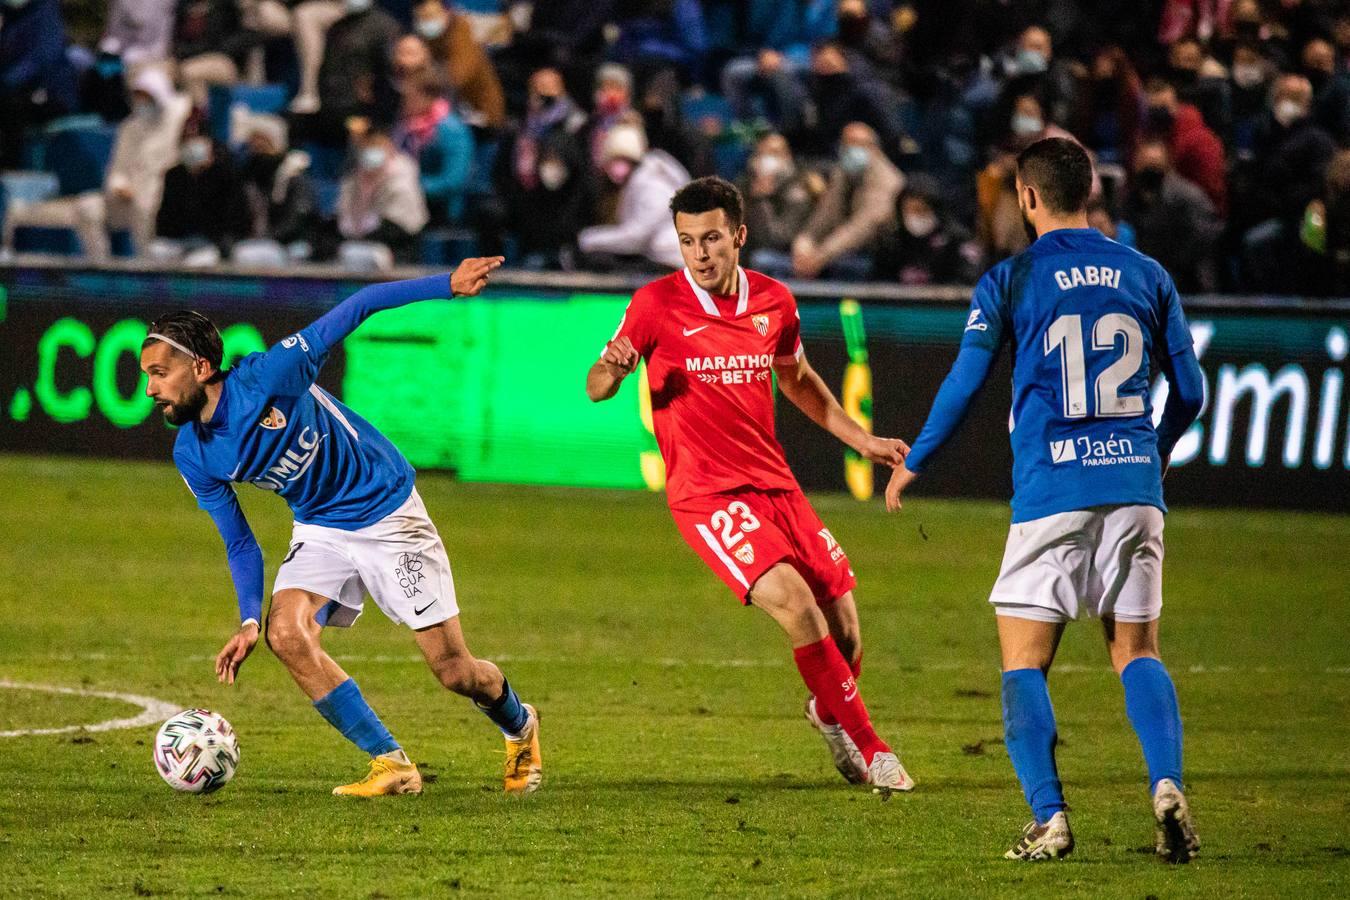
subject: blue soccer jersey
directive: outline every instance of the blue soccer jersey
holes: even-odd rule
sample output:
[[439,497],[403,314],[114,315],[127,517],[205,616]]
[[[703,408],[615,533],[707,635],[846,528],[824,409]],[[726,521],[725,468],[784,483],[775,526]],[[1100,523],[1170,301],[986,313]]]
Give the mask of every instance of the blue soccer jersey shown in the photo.
[[224,540],[242,620],[260,621],[263,588],[262,553],[245,519],[232,486],[237,481],[278,493],[290,505],[297,522],[348,530],[370,527],[396,510],[412,494],[415,470],[391,443],[372,426],[314,383],[330,349],[375,312],[423,300],[450,297],[453,293],[446,275],[365,287],[307,327],[263,353],[249,354],[224,374],[221,395],[209,421],[188,423],[177,434],[173,455],[176,466],[201,507],[210,514]]
[[1013,523],[1098,505],[1143,504],[1163,508],[1162,463],[1190,420],[1182,402],[1154,429],[1149,386],[1150,360],[1156,358],[1172,383],[1182,376],[1188,397],[1194,395],[1199,372],[1180,299],[1170,277],[1157,262],[1090,229],[1059,229],[1041,236],[1029,249],[989,270],[975,289],[959,358],[906,462],[917,473],[954,429],[1004,343],[1012,345],[1013,363],[1010,427],[1013,453]]
[[174,462],[203,509],[209,510],[236,502],[230,482],[248,483],[279,494],[289,504],[298,522],[351,530],[371,526],[398,508],[410,496],[415,472],[391,442],[359,416],[314,383],[328,350],[310,327],[285,339],[266,352],[247,355],[229,370],[215,411],[209,423],[192,422],[179,430],[174,449]]

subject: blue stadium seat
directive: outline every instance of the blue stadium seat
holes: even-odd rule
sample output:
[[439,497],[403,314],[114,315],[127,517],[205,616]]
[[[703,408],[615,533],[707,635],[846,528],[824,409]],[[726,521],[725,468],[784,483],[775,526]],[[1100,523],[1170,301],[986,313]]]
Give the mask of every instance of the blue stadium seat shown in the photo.
[[208,94],[208,118],[210,134],[217,141],[228,144],[230,137],[230,111],[239,104],[256,113],[284,114],[291,93],[284,84],[274,84],[254,85],[240,84],[235,85],[211,85]]
[[116,139],[116,130],[114,126],[100,124],[92,127],[72,127],[49,133],[46,145],[46,168],[58,178],[60,195],[70,195],[101,189]]
[[340,183],[338,179],[313,176],[312,181],[316,192],[318,208],[321,216],[329,219],[335,215],[340,191]]

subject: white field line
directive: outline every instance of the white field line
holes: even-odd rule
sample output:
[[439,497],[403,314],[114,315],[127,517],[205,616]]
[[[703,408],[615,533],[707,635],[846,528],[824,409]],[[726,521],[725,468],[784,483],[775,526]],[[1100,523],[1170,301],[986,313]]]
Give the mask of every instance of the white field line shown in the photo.
[[[622,658],[606,656],[604,662],[637,665],[656,665],[663,668],[770,669],[789,667],[785,659],[699,658]],[[1193,675],[1308,673],[1330,675],[1350,675],[1350,666],[1329,666],[1318,668],[1306,668],[1271,666],[1239,667],[1220,665],[1194,664],[1173,670]],[[997,662],[986,665],[946,661],[916,662],[900,660],[901,669],[907,672],[948,672],[997,673]],[[333,655],[339,662],[358,664],[424,664],[423,656],[415,654],[349,654],[337,653]],[[28,658],[63,662],[109,662],[141,660],[139,655],[93,652],[53,654]],[[498,662],[555,665],[573,665],[581,661],[575,656],[561,656],[502,654],[488,654],[485,658]],[[1110,672],[1110,665],[1104,660],[1099,666],[1060,662],[1052,668],[1056,674],[1102,674]],[[181,658],[189,662],[214,662],[215,655],[193,654]]]
[[88,725],[74,725],[49,728],[23,729],[0,731],[0,738],[40,735],[55,735],[80,732],[99,732],[140,727],[161,722],[181,711],[179,706],[154,698],[134,694],[65,687],[47,684],[24,683],[0,679],[0,689],[23,690],[116,700],[141,707],[141,712],[133,717],[111,719]]

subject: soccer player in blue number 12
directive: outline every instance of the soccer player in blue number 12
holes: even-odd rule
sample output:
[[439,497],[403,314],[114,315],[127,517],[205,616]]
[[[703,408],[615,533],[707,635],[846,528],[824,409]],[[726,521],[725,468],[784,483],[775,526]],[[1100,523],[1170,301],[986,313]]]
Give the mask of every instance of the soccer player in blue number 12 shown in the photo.
[[[1084,616],[1101,618],[1113,665],[1123,684],[1126,713],[1140,740],[1149,776],[1158,856],[1173,862],[1189,862],[1199,848],[1182,782],[1182,727],[1174,685],[1158,654],[1164,510],[1162,481],[1172,449],[1201,410],[1205,385],[1173,281],[1156,262],[1089,229],[1085,211],[1094,175],[1087,153],[1073,141],[1051,138],[1032,143],[1018,158],[1016,184],[1020,208],[1036,239],[1026,251],[992,268],[976,287],[958,356],[906,461],[894,473],[886,492],[888,509],[899,509],[901,493],[928,465],[959,424],[1005,341],[1013,346],[1011,443],[1014,455],[1012,517],[1002,565],[990,597],[996,613],[1002,657],[1002,697],[1006,748],[1035,818],[1006,857],[1024,860],[1054,859],[1071,853],[1073,842],[1055,759],[1056,725],[1046,681],[1065,622]],[[1168,380],[1168,397],[1155,427],[1149,395],[1150,356]]]
[[195,312],[173,312],[152,323],[141,350],[141,367],[148,376],[147,393],[178,431],[172,456],[179,472],[224,539],[243,624],[215,659],[218,679],[231,684],[259,638],[264,579],[262,553],[242,513],[231,483],[248,482],[284,497],[296,517],[291,543],[276,575],[265,640],[321,714],[338,731],[372,758],[365,778],[333,789],[336,795],[365,797],[421,792],[421,774],[347,675],[319,644],[323,626],[350,626],[360,613],[367,592],[390,620],[410,627],[425,660],[445,687],[472,699],[504,733],[507,747],[505,791],[518,794],[532,793],[542,780],[537,713],[520,699],[495,664],[473,657],[464,642],[448,556],[414,485],[414,470],[389,440],[314,382],[330,350],[374,313],[419,301],[478,295],[501,258],[466,259],[452,274],[364,287],[304,329],[222,371],[222,337],[209,319]]

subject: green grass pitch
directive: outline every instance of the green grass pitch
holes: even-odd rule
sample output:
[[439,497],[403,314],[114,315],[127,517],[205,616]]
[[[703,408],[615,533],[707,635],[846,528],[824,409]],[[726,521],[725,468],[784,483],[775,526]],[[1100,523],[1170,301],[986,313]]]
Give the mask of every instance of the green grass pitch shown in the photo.
[[[820,513],[849,553],[857,572],[867,660],[861,684],[879,731],[897,745],[919,789],[886,802],[841,781],[800,713],[803,692],[783,639],[766,616],[741,608],[680,542],[659,495],[470,485],[424,474],[419,487],[450,551],[469,645],[500,664],[541,713],[547,778],[542,792],[522,802],[500,795],[501,737],[469,703],[438,688],[407,635],[370,608],[355,628],[326,641],[430,779],[423,797],[359,803],[329,797],[331,786],[362,774],[364,759],[323,722],[264,648],[253,654],[233,689],[215,684],[210,660],[233,628],[234,604],[220,541],[169,465],[0,456],[0,680],[140,694],[221,711],[239,732],[243,760],[234,782],[208,798],[174,794],[157,777],[149,756],[154,727],[89,734],[0,738],[0,896],[202,896],[840,896],[1329,897],[1350,892],[1350,636],[1347,619],[1350,517],[1179,509],[1168,518],[1163,647],[1182,701],[1190,791],[1204,847],[1196,864],[1172,869],[1154,861],[1141,757],[1095,625],[1071,627],[1051,682],[1063,742],[1059,755],[1079,847],[1067,862],[1027,866],[999,859],[1028,816],[1001,743],[995,628],[985,598],[1001,554],[1008,513],[1002,505],[912,498],[900,518],[841,497],[816,497]],[[122,702],[0,688],[0,731],[99,721],[135,713]],[[285,504],[250,490],[241,493],[272,570],[288,540]]]

